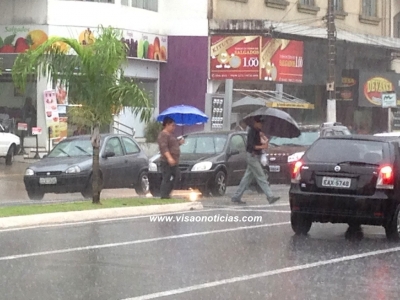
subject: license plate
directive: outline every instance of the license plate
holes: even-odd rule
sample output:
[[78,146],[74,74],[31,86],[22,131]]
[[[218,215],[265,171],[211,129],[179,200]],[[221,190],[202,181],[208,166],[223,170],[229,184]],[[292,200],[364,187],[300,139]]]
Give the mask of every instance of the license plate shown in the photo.
[[280,166],[278,165],[270,165],[269,167],[269,171],[272,172],[280,172]]
[[349,178],[345,178],[327,177],[323,177],[322,180],[322,186],[327,187],[347,188],[350,188],[351,184],[351,179]]
[[50,177],[46,178],[41,178],[39,179],[39,183],[44,185],[57,184],[57,178],[55,177]]

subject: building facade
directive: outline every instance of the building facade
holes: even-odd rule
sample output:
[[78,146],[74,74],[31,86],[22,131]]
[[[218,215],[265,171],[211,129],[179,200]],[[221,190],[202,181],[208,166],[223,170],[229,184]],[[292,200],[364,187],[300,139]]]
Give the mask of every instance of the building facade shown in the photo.
[[[75,38],[82,43],[90,43],[95,36],[98,25],[111,26],[122,30],[124,39],[129,46],[128,63],[124,68],[125,76],[133,78],[151,95],[154,106],[154,117],[162,110],[169,106],[182,103],[191,104],[204,110],[204,95],[207,83],[207,38],[208,30],[206,1],[199,1],[195,6],[184,0],[152,0],[144,1],[130,0],[84,1],[58,0],[5,1],[0,2],[0,56],[3,73],[0,78],[0,113],[6,114],[17,122],[24,122],[24,107],[27,98],[31,98],[36,112],[30,125],[42,128],[42,133],[39,137],[39,147],[49,147],[47,128],[57,123],[56,131],[65,131],[65,113],[68,108],[66,98],[61,104],[57,97],[58,105],[57,109],[50,118],[49,107],[44,100],[44,91],[59,88],[57,84],[43,78],[29,82],[25,93],[16,90],[11,79],[12,66],[18,54],[29,48],[41,43],[51,36],[59,36]],[[128,110],[124,110],[121,114],[115,117],[115,123],[104,131],[112,130],[131,133],[129,128],[134,128],[138,139],[143,139],[146,125],[137,120]],[[25,139],[25,146],[33,147],[36,141],[32,136]],[[54,129],[51,137],[53,142],[59,140],[60,133],[54,134]],[[199,59],[195,59],[201,47],[204,51]],[[187,86],[192,85],[189,94]],[[202,82],[197,81],[201,75]],[[71,129],[67,130],[71,135]],[[23,134],[17,130],[17,134]],[[179,79],[180,84],[175,80]]]
[[[293,115],[300,123],[320,123],[326,121],[327,111],[328,48],[327,31],[328,0],[209,0],[209,33],[211,37],[210,70],[208,93],[225,93],[225,79],[233,79],[233,91],[229,91],[233,100],[233,113],[231,122],[238,121],[246,109],[246,101],[255,104],[267,103],[271,106],[283,108]],[[335,67],[336,119],[349,126],[354,127],[359,131],[370,132],[388,130],[388,112],[381,107],[381,102],[373,101],[388,89],[399,90],[397,54],[400,50],[399,30],[400,18],[398,1],[386,0],[357,0],[351,1],[333,0],[336,32]],[[215,69],[220,65],[221,55],[238,56],[249,67],[249,57],[243,56],[244,51],[253,51],[259,59],[258,74],[256,65],[252,78],[250,67],[238,75],[233,70],[241,70],[242,66],[227,70]],[[239,38],[246,37],[259,37],[260,45],[258,49],[256,41],[251,50],[251,42]],[[386,79],[390,84],[380,84],[376,91],[367,91],[367,88],[385,82]],[[239,37],[235,43],[224,40],[233,37]],[[225,41],[230,48],[222,50]],[[400,92],[396,95],[400,100]]]

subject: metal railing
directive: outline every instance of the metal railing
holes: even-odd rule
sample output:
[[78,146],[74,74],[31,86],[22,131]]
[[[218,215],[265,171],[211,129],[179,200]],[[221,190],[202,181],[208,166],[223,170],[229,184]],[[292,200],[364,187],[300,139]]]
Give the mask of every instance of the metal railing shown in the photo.
[[[134,137],[136,132],[134,128],[126,125],[118,121],[113,120],[115,121],[114,122],[113,129],[119,132],[116,133],[121,133]],[[124,127],[126,129],[121,129],[120,126]],[[117,128],[115,125],[116,123],[118,126]]]

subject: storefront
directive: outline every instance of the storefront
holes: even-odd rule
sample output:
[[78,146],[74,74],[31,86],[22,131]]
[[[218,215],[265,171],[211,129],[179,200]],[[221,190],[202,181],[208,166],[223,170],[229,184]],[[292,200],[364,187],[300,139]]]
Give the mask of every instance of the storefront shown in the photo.
[[14,86],[11,73],[11,69],[17,55],[15,54],[4,54],[0,53],[0,65],[3,73],[0,76],[0,122],[6,130],[15,134],[21,135],[21,132],[18,132],[17,124],[21,122],[27,122],[30,128],[37,126],[37,112],[35,100],[37,96],[37,83],[36,78],[31,78],[27,83],[25,92],[22,92]]
[[[392,129],[388,119],[390,114],[389,108],[383,107],[382,98],[386,93],[394,93],[397,100],[396,104],[400,104],[400,89],[399,85],[400,75],[394,72],[364,72],[357,70],[343,70],[347,77],[343,77],[343,82],[347,82],[348,90],[344,89],[343,95],[348,96],[353,95],[351,103],[344,108],[347,110],[347,116],[353,116],[347,121],[352,122],[354,132],[367,133],[373,133],[387,131]],[[398,112],[395,107],[392,112]]]
[[[229,117],[232,127],[239,123],[242,118],[251,111],[263,106],[275,107],[287,111],[300,123],[318,123],[320,105],[316,100],[316,94],[320,93],[315,87],[305,83],[304,68],[305,42],[298,40],[290,39],[279,39],[258,35],[250,36],[212,35],[210,39],[210,72],[209,77],[212,85],[216,85],[215,94],[230,95],[232,112]],[[232,79],[233,83],[232,89],[227,88],[223,80]]]
[[[0,26],[0,35],[2,43],[0,47],[0,58],[2,58],[2,66],[3,74],[0,78],[0,116],[8,114],[15,124],[15,132],[22,136],[23,133],[18,131],[17,124],[22,122],[27,123],[29,128],[25,135],[31,135],[30,127],[41,127],[42,133],[39,137],[39,147],[48,149],[49,131],[51,143],[50,147],[56,142],[65,137],[73,134],[77,128],[67,120],[67,112],[70,106],[68,99],[68,94],[64,87],[45,78],[29,81],[26,90],[23,94],[15,88],[11,75],[11,70],[17,55],[28,49],[33,49],[45,42],[51,36],[60,36],[72,38],[76,38],[81,44],[86,45],[94,42],[97,35],[97,28],[55,26],[27,25],[21,26],[13,25],[11,26]],[[148,93],[152,100],[154,107],[158,107],[158,98],[160,70],[160,63],[166,63],[168,54],[168,42],[167,37],[124,29],[122,32],[124,41],[128,49],[128,63],[124,68],[125,76],[132,78]],[[128,109],[122,111],[120,115],[115,116],[116,123],[104,128],[104,131],[117,130],[123,131],[128,127],[133,128],[138,138],[144,136],[144,124],[138,121],[136,117]],[[34,139],[27,137],[25,144],[28,148],[34,146]],[[71,51],[66,44],[59,44],[60,48],[66,51]],[[29,110],[25,109],[29,106],[30,99],[32,99],[32,105]]]
[[[291,114],[298,123],[309,124],[319,124],[326,121],[326,115],[328,94],[326,88],[328,69],[328,43],[326,39],[302,35],[296,35],[282,32],[270,35],[265,33],[266,30],[255,28],[251,30],[233,29],[228,21],[214,26],[211,32],[209,45],[210,52],[209,93],[215,95],[223,95],[231,93],[225,89],[225,79],[233,79],[232,104],[235,108],[235,100],[245,102],[246,98],[240,98],[239,90],[254,91],[259,91],[265,94],[275,94],[271,99],[258,98],[266,106],[270,101],[274,102],[274,106],[285,110]],[[336,83],[338,96],[337,107],[337,121],[352,127],[360,127],[360,121],[367,116],[378,120],[365,125],[371,130],[381,130],[386,122],[381,117],[382,109],[359,105],[358,98],[352,99],[344,99],[340,97],[341,89],[344,85],[342,81],[342,73],[347,69],[358,70],[360,74],[369,72],[384,73],[391,69],[391,48],[382,46],[371,37],[364,45],[362,41],[352,42],[337,39],[336,46]],[[232,120],[236,122],[241,118],[232,114]],[[309,103],[305,105],[298,105],[297,103]],[[253,98],[247,100],[253,102]]]

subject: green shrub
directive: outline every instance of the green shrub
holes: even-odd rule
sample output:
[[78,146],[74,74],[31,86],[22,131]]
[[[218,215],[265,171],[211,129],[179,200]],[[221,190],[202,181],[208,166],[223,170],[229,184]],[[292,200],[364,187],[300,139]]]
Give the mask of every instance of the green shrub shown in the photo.
[[151,120],[147,125],[145,129],[145,138],[147,143],[153,143],[157,141],[157,138],[159,134],[162,129],[162,124],[156,121],[157,120]]

